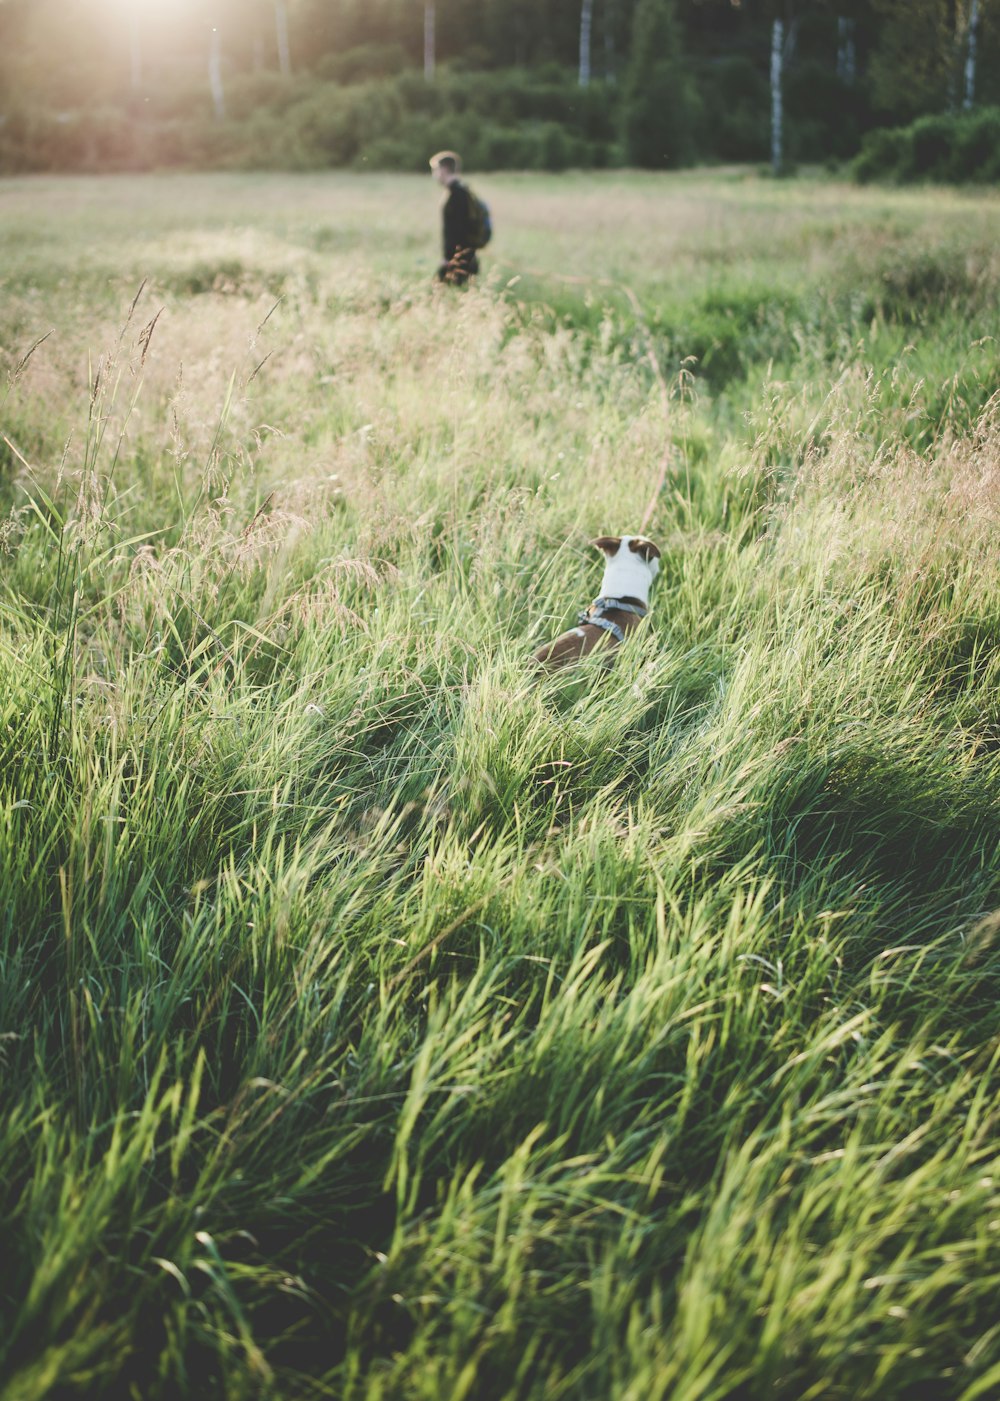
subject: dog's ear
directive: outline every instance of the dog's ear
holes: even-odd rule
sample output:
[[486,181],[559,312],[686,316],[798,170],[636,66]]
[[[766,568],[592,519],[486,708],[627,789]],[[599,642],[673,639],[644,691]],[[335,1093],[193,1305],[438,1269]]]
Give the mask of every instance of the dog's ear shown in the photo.
[[647,563],[654,559],[659,559],[661,554],[659,548],[650,540],[644,537],[636,536],[629,541],[630,550],[640,555]]
[[621,537],[603,536],[595,539],[591,543],[610,557],[614,556],[619,550],[621,543]]

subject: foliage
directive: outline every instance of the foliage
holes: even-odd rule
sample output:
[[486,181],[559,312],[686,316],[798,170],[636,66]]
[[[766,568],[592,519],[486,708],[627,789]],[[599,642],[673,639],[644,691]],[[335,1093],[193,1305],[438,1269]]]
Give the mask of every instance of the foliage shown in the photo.
[[639,0],[635,11],[630,62],[626,77],[623,104],[623,121],[626,156],[631,165],[648,168],[670,168],[689,163],[693,149],[692,139],[694,94],[684,65],[676,16],[675,0]]
[[[7,181],[0,222],[4,260],[0,730],[5,860],[0,867],[0,1352],[3,1401],[51,1397],[671,1397],[987,1397],[997,1378],[1000,837],[1000,604],[995,209],[990,199],[717,176],[494,177],[486,191],[503,232],[482,284],[459,294],[434,286],[436,200],[426,177],[194,177]],[[525,661],[600,585],[593,535],[637,526],[648,503],[663,558],[650,624],[606,670],[538,681]]]
[[598,82],[582,94],[564,72],[521,71],[480,74],[444,71],[432,87],[410,70],[391,78],[344,84],[319,80],[290,86],[274,74],[255,74],[229,83],[226,122],[215,121],[206,94],[180,105],[171,89],[160,94],[126,123],[114,108],[86,108],[71,113],[43,114],[33,109],[13,109],[0,130],[0,168],[11,170],[137,170],[177,165],[254,168],[310,168],[353,165],[423,171],[430,150],[458,147],[469,164],[485,168],[561,169],[570,166],[602,166],[617,160],[618,150],[613,91]]
[[901,183],[924,180],[944,182],[995,182],[1000,180],[1000,106],[949,116],[929,116],[918,119],[907,127],[876,130],[868,134],[852,167],[858,181],[880,180]]
[[[879,23],[879,42],[871,57],[872,96],[875,105],[901,125],[920,115],[955,109],[963,101],[971,0],[872,0]],[[997,42],[1000,37],[1000,4],[995,0],[978,0],[979,30],[977,37],[976,95],[979,102],[1000,103],[1000,74],[997,70]]]
[[[769,148],[768,62],[773,5],[753,0],[594,0],[591,46],[592,86],[579,88],[577,72],[581,16],[580,0],[437,0],[434,78],[424,77],[424,6],[415,0],[285,0],[291,44],[290,72],[279,69],[274,0],[179,0],[167,7],[108,0],[0,0],[0,170],[148,170],[162,167],[319,168],[331,164],[417,169],[431,148],[458,145],[492,168],[565,168],[635,163],[656,168],[702,162],[763,160]],[[785,88],[786,149],[792,161],[836,163],[855,155],[865,132],[962,105],[969,37],[967,0],[841,0],[837,5],[799,0],[780,7],[788,19]],[[987,105],[1000,101],[1000,0],[980,0],[974,100]],[[207,81],[209,45],[216,42],[226,117],[217,117]],[[852,62],[843,62],[843,24],[850,25]]]
[[727,162],[761,162],[767,159],[769,148],[769,108],[767,79],[747,56],[730,56],[697,73],[697,83],[702,105],[697,124],[697,150],[704,155]]

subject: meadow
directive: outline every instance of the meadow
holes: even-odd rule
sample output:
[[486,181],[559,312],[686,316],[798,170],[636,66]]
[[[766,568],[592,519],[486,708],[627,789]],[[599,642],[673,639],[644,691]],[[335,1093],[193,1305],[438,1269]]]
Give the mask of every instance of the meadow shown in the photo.
[[[439,191],[418,177],[193,175],[0,181],[0,711],[3,856],[0,885],[0,1398],[79,1397],[722,1401],[726,1398],[986,1398],[1000,1392],[1000,941],[1000,260],[995,192],[888,191],[723,172],[479,177],[498,230],[477,287],[435,287]],[[571,623],[601,582],[594,535],[635,531],[644,518],[663,555],[650,620],[615,662],[539,680],[527,665],[533,648]]]

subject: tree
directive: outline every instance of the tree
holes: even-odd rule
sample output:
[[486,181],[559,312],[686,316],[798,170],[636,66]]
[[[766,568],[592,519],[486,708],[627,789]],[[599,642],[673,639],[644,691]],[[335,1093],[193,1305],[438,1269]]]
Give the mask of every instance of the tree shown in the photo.
[[424,3],[424,35],[423,58],[425,80],[429,81],[433,80],[435,69],[435,5],[431,3]]
[[225,119],[226,114],[221,59],[221,30],[219,24],[210,24],[208,70],[209,82],[216,118],[221,121]]
[[784,50],[785,45],[784,22],[780,14],[775,14],[772,23],[770,74],[771,109],[771,162],[774,173],[779,175],[784,165],[784,121],[783,88]]
[[593,0],[582,0],[580,22],[579,55],[578,80],[580,86],[585,88],[589,85],[591,70],[591,37],[593,10]]
[[975,82],[976,56],[979,22],[979,9],[978,0],[970,0],[967,29],[963,105],[966,110],[971,108],[974,100]]
[[855,33],[856,23],[852,16],[838,15],[837,23],[838,29],[837,62],[836,68],[837,76],[848,85],[853,85],[856,79],[857,65]]
[[129,21],[129,37],[130,59],[131,85],[133,92],[139,92],[142,86],[143,72],[140,21],[140,11],[136,8],[130,12]]
[[775,174],[780,174],[785,166],[784,82],[786,67],[794,49],[798,21],[794,8],[794,0],[772,0],[768,7],[771,17],[770,60],[769,77],[771,101],[771,165]]
[[921,114],[957,107],[960,90],[969,98],[975,81],[976,41],[985,4],[974,4],[972,0],[873,0],[881,24],[880,37],[871,64],[874,97],[878,106],[898,120],[909,120]]
[[675,0],[638,0],[634,16],[631,52],[624,92],[624,129],[627,155],[631,163],[646,168],[674,168],[690,158],[693,97],[683,64]]
[[291,64],[289,39],[288,16],[285,0],[275,0],[275,22],[279,68],[283,76],[291,76]]

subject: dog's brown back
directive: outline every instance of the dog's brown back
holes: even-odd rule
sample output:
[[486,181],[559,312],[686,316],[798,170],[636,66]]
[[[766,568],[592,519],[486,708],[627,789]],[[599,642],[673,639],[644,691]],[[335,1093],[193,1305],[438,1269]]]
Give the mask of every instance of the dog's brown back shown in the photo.
[[[620,644],[613,633],[594,624],[581,621],[580,625],[568,630],[552,641],[537,649],[533,656],[535,663],[550,668],[557,668],[580,660],[596,648],[601,647],[610,653]],[[638,626],[642,620],[638,615],[619,609],[605,609],[601,615],[615,625],[626,635]]]

